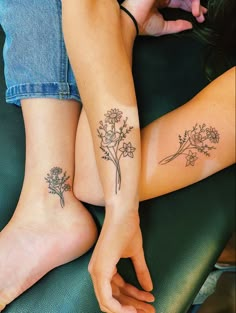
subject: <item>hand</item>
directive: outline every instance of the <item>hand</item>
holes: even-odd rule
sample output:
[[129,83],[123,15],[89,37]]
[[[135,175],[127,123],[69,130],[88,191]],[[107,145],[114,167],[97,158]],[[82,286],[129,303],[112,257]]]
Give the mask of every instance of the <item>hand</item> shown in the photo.
[[[95,291],[101,310],[108,313],[137,313],[141,312],[150,313],[156,312],[152,305],[147,303],[155,300],[149,291],[151,291],[153,287],[150,275],[145,259],[142,244],[142,237],[139,222],[138,212],[124,216],[114,217],[109,211],[106,216],[102,230],[93,254],[89,266],[89,270],[93,283]],[[117,264],[121,258],[131,258],[139,283],[145,291],[138,290],[136,287],[126,284],[117,272]]]
[[137,288],[125,282],[121,276],[117,273],[112,277],[111,285],[112,287],[112,294],[115,299],[122,305],[128,307],[126,306],[131,306],[137,310],[131,309],[131,307],[129,312],[151,313],[155,313],[155,310],[153,306],[148,303],[155,301],[154,297],[151,293],[144,291],[140,290]]
[[168,4],[165,6],[172,8],[178,8],[188,12],[192,12],[193,15],[199,23],[201,23],[205,21],[204,13],[205,14],[207,13],[207,9],[200,4],[200,0],[170,0]]
[[192,28],[192,24],[188,21],[179,19],[175,21],[166,21],[158,10],[160,8],[168,7],[171,8],[178,8],[192,13],[196,18],[197,22],[203,22],[205,19],[204,15],[207,11],[207,9],[200,5],[200,0],[140,0],[126,0],[122,5],[126,7],[135,17],[139,25],[140,35],[162,36],[163,35],[181,32]]

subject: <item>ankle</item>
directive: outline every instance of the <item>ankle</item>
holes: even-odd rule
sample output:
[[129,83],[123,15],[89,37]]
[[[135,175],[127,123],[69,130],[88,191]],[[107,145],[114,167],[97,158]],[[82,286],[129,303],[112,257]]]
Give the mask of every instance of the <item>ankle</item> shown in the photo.
[[28,205],[32,206],[32,204],[36,207],[54,207],[56,208],[61,207],[61,208],[65,207],[67,203],[69,203],[75,199],[75,198],[72,191],[70,191],[63,193],[59,194],[55,193],[50,193],[45,187],[43,188],[28,188],[25,186],[23,186],[19,200],[18,205],[19,206],[28,206]]
[[38,201],[43,203],[52,200],[54,197],[55,201],[59,200],[59,204],[63,207],[65,206],[65,199],[71,192],[71,197],[72,195],[73,174],[73,170],[69,169],[69,171],[64,170],[60,167],[56,166],[51,168],[50,170],[46,170],[41,168],[30,167],[28,166],[25,172],[25,177],[23,186],[22,191],[21,199],[25,199],[23,202],[31,197],[35,202],[35,198]]

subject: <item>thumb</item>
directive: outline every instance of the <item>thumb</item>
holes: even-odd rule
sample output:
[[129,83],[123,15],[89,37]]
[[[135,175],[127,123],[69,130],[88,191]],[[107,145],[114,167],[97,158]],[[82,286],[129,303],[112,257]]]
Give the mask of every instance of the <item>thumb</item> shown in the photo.
[[153,289],[153,285],[150,273],[146,262],[143,250],[140,253],[132,257],[131,259],[133,263],[136,274],[139,282],[143,289],[147,291],[151,291]]
[[163,30],[162,35],[178,33],[187,30],[192,29],[192,27],[193,27],[191,23],[185,20],[178,20],[174,21],[165,21],[164,27]]

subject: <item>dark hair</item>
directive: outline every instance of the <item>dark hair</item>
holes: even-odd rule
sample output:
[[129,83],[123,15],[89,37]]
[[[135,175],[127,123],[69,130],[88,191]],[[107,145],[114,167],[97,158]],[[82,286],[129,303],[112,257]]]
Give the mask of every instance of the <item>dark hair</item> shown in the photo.
[[225,71],[236,64],[236,0],[206,0],[201,3],[208,8],[208,12],[206,17],[206,21],[202,24],[196,24],[193,32],[199,39],[209,46],[209,48],[206,60],[206,71],[207,77],[211,80],[218,76]]

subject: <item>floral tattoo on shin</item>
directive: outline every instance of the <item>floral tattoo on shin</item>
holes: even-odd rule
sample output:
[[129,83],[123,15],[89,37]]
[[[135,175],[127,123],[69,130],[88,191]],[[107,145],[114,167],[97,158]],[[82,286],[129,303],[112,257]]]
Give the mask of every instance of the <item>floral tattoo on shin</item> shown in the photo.
[[121,174],[120,161],[122,157],[128,157],[133,158],[136,148],[132,146],[131,142],[126,143],[124,141],[133,128],[133,127],[128,126],[127,122],[128,118],[122,119],[123,113],[117,109],[112,109],[105,114],[105,121],[99,121],[99,127],[97,130],[98,136],[101,140],[100,144],[100,148],[103,152],[102,158],[113,163],[115,167],[116,174],[115,179],[115,193],[117,194],[121,187]]
[[179,135],[179,147],[177,152],[165,158],[159,162],[162,165],[166,164],[172,161],[176,158],[180,156],[185,156],[186,162],[185,166],[194,166],[198,158],[198,153],[203,153],[204,155],[209,157],[210,155],[209,151],[217,148],[210,143],[216,144],[219,143],[220,136],[217,130],[212,127],[208,127],[204,124],[200,125],[196,124],[191,130],[186,130],[183,136]]
[[58,195],[60,199],[60,204],[63,209],[64,205],[65,207],[64,192],[69,191],[71,190],[71,186],[67,183],[66,183],[70,177],[71,176],[67,176],[67,174],[65,171],[62,175],[62,169],[58,167],[53,167],[55,168],[52,168],[45,178],[46,182],[48,183],[48,187],[49,193]]

